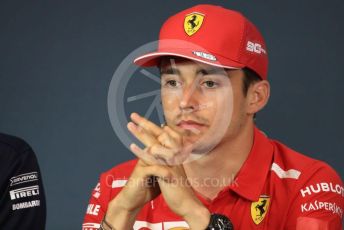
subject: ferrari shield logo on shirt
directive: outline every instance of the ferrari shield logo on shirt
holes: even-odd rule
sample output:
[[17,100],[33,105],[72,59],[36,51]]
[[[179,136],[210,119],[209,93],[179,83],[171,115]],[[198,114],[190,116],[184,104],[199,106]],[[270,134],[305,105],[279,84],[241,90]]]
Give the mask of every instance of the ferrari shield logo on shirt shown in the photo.
[[260,224],[266,215],[266,214],[268,211],[270,200],[269,196],[265,195],[261,195],[258,201],[254,202],[252,202],[251,207],[251,216],[255,224]]
[[193,13],[186,15],[185,19],[184,20],[184,29],[187,35],[191,36],[197,32],[200,28],[202,24],[204,19],[204,15],[200,13],[196,12],[193,12]]

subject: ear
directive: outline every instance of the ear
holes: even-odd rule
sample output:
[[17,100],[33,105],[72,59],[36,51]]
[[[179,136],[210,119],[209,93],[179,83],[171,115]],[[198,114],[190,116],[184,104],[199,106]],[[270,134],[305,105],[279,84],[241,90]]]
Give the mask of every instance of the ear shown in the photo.
[[247,93],[247,113],[252,115],[256,113],[262,109],[267,103],[269,99],[270,95],[270,85],[268,81],[264,80],[257,82],[250,86]]

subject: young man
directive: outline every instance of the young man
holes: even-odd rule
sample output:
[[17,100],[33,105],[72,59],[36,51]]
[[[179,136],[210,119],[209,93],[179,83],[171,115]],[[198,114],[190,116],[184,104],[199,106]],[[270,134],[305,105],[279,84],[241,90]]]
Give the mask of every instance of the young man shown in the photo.
[[158,50],[137,58],[134,62],[141,66],[157,66],[161,73],[161,95],[166,124],[160,127],[135,113],[131,114],[131,120],[128,124],[128,130],[145,145],[146,149],[141,149],[133,143],[129,148],[139,159],[121,164],[102,174],[99,182],[92,194],[82,229],[264,229],[341,229],[344,204],[344,191],[342,181],[333,169],[325,163],[305,156],[290,149],[281,143],[271,140],[254,125],[254,115],[265,106],[269,98],[270,88],[267,78],[268,61],[266,48],[262,36],[254,25],[238,12],[211,5],[198,5],[177,14],[168,19],[161,28]]

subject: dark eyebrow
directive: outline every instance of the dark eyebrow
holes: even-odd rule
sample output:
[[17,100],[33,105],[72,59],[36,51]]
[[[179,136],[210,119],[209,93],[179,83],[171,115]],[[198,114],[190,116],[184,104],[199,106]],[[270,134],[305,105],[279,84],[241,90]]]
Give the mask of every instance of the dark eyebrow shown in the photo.
[[[225,69],[217,67],[210,67],[208,68],[202,67],[198,69],[197,68],[196,74],[199,75],[199,74],[204,75],[218,74],[219,75],[228,76],[228,74],[225,70]],[[166,66],[160,68],[160,75],[167,74],[180,76],[181,74],[179,69],[172,66]]]
[[167,66],[169,67],[164,67],[160,68],[160,72],[161,76],[163,74],[171,74],[180,75],[180,73],[179,69],[175,68],[171,66]]
[[227,71],[226,73],[225,69],[216,67],[212,67],[208,68],[202,68],[198,70],[197,71],[197,75],[200,74],[204,75],[217,74],[221,75],[228,76]]

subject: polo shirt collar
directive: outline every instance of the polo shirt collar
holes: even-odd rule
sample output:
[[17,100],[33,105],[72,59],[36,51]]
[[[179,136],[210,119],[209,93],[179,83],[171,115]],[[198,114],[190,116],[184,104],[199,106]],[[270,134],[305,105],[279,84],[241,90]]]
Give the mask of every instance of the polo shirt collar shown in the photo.
[[271,167],[273,155],[273,146],[268,139],[265,134],[256,127],[254,129],[254,140],[253,145],[248,157],[239,171],[234,181],[230,187],[230,189],[239,195],[249,200],[253,201],[257,201],[259,199]]

